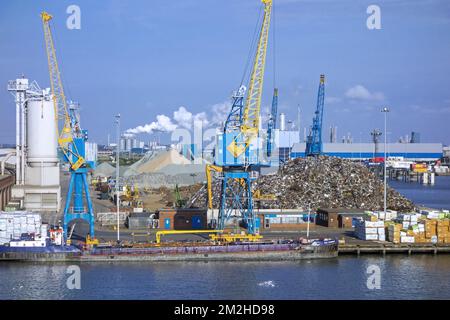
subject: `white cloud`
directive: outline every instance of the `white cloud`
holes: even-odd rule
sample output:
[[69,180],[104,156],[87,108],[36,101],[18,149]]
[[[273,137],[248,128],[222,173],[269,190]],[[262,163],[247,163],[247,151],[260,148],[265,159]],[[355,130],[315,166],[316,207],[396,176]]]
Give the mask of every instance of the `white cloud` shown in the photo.
[[348,98],[357,100],[376,101],[381,101],[385,99],[384,94],[380,92],[371,92],[363,86],[358,84],[353,87],[349,88],[344,95]]
[[174,116],[173,117],[175,121],[183,127],[189,129],[193,128],[192,127],[192,113],[188,111],[185,107],[181,106],[178,110],[173,113]]
[[294,89],[294,96],[296,96],[300,95],[301,91],[303,90],[303,86],[299,84],[300,85],[297,85]]
[[325,103],[330,104],[332,104],[340,102],[342,99],[337,97],[333,97],[331,96],[329,97],[325,97]]
[[191,129],[192,127],[194,122],[201,122],[203,126],[204,127],[208,126],[209,123],[208,118],[205,112],[198,113],[194,115],[185,108],[186,107],[181,106],[178,110],[173,113],[173,117],[176,122],[182,127],[186,128],[187,129]]
[[195,115],[194,115],[193,119],[194,123],[201,122],[203,123],[201,124],[205,127],[209,125],[209,121],[207,116],[205,112],[202,112]]
[[225,121],[231,109],[231,103],[229,100],[224,102],[215,104],[211,106],[212,116],[212,124],[215,125],[219,124]]
[[446,114],[450,113],[450,106],[440,107],[423,106],[414,104],[415,105],[410,105],[407,107],[415,112],[425,114]]

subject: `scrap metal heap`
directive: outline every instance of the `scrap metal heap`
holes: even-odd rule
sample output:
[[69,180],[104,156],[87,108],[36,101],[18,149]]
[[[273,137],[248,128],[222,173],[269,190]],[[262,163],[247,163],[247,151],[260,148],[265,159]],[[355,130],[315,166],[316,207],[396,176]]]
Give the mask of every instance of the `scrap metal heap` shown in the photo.
[[[325,208],[357,208],[371,210],[379,210],[383,208],[383,182],[364,165],[340,158],[323,156],[313,158],[300,158],[289,161],[274,175],[261,176],[256,183],[263,192],[269,190],[277,195],[278,201],[282,208],[311,208],[316,209],[320,207]],[[390,210],[409,211],[414,209],[414,204],[393,189],[388,188],[387,206]]]
[[[306,210],[310,205],[313,210],[319,208],[357,208],[369,210],[381,210],[383,206],[383,182],[363,165],[344,159],[334,157],[320,156],[316,157],[299,158],[288,161],[274,174],[260,176],[254,183],[254,188],[259,190],[263,193],[271,193],[276,195],[277,201],[260,201],[260,208],[283,208],[287,209],[298,208]],[[388,188],[387,205],[389,209],[406,212],[414,209],[415,205],[392,188]],[[212,206],[217,209],[219,204],[220,184],[216,183],[212,186],[213,201]],[[195,201],[194,206],[203,206],[206,200],[206,191]]]

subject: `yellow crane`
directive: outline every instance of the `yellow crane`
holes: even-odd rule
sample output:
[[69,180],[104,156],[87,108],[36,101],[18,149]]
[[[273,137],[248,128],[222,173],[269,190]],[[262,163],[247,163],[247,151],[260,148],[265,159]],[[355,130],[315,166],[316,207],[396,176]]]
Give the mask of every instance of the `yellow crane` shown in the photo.
[[[41,12],[41,18],[43,26],[48,66],[50,78],[51,92],[53,96],[53,100],[55,111],[55,118],[58,135],[58,143],[67,160],[70,164],[72,169],[76,170],[86,163],[83,156],[78,153],[76,146],[73,142],[73,138],[74,132],[79,133],[80,129],[75,119],[71,118],[61,78],[61,75],[57,59],[52,33],[50,27],[50,21],[52,20],[53,16],[46,12]],[[63,126],[61,132],[59,132],[58,122],[61,117],[63,121]],[[74,155],[73,159],[70,155]]]
[[242,224],[249,234],[256,235],[259,231],[259,222],[253,210],[253,198],[252,183],[260,167],[269,165],[264,158],[260,157],[259,143],[253,144],[259,134],[259,121],[263,88],[266,58],[273,1],[269,0],[261,0],[264,10],[257,41],[247,90],[242,84],[233,96],[233,104],[224,126],[223,132],[218,135],[214,163],[215,167],[207,167],[209,206],[212,207],[212,195],[210,174],[212,170],[220,172],[222,181],[220,205],[218,219],[218,229],[224,229],[226,221],[233,216],[242,216]]
[[[94,161],[85,161],[85,143],[87,139],[87,130],[81,130],[76,107],[68,106],[62,82],[60,69],[58,64],[54,42],[50,26],[50,22],[53,16],[46,12],[42,12],[41,17],[44,33],[45,44],[50,80],[51,90],[55,112],[56,127],[58,134],[57,140],[60,148],[64,155],[66,161],[69,163],[71,176],[68,189],[64,211],[64,236],[67,237],[68,233],[68,226],[70,221],[78,219],[86,220],[89,224],[89,234],[87,238],[88,243],[96,243],[94,236],[94,213],[86,175],[89,168],[94,167]],[[58,120],[61,118],[63,121],[62,131],[59,131]],[[71,205],[73,197],[73,207]]]
[[[259,119],[263,87],[266,56],[272,7],[272,0],[261,0],[264,5],[264,15],[255,57],[254,64],[252,70],[250,81],[242,117],[240,132],[232,142],[228,145],[227,150],[237,158],[249,147],[254,138],[258,137],[259,123]],[[240,141],[244,141],[243,145]]]

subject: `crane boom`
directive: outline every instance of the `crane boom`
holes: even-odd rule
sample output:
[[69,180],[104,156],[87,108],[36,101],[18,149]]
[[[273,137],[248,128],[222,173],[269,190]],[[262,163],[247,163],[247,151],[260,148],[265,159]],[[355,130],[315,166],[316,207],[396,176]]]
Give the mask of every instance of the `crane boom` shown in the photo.
[[249,146],[254,138],[258,136],[260,110],[263,87],[265,66],[270,23],[272,8],[272,0],[261,0],[264,5],[264,17],[262,23],[257,47],[248,90],[246,99],[242,115],[242,120],[240,130],[240,134],[226,147],[235,157],[239,157]]
[[41,17],[43,25],[45,42],[51,89],[55,111],[56,119],[57,123],[60,118],[63,118],[63,127],[60,133],[59,128],[57,124],[56,126],[58,134],[58,143],[67,160],[71,164],[71,168],[75,170],[82,166],[85,162],[84,158],[79,153],[75,144],[73,144],[73,133],[72,122],[61,78],[61,75],[58,64],[56,54],[52,33],[50,27],[50,21],[52,20],[53,16],[46,12],[42,12]]

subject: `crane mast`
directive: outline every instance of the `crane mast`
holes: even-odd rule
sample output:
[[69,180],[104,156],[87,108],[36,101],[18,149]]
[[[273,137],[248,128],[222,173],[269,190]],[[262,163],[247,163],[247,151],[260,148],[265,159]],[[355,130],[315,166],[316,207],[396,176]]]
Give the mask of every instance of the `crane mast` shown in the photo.
[[266,153],[268,157],[271,157],[273,149],[273,145],[274,131],[276,128],[277,115],[278,103],[278,89],[274,87],[274,92],[272,101],[271,112],[268,123],[267,136],[267,148]]

